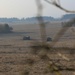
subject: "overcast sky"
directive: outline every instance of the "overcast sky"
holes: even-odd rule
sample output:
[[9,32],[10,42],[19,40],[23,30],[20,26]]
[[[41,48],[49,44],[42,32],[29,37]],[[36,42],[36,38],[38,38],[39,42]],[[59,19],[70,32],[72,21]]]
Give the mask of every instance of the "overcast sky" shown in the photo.
[[[0,17],[14,17],[21,18],[26,17],[24,18],[29,17],[36,16],[37,10],[37,8],[35,0],[0,0]],[[64,14],[67,14],[65,12],[59,9],[54,6],[47,3],[43,0],[42,0],[43,8],[43,15],[45,16],[49,16],[56,17],[54,18],[60,17]],[[61,5],[66,8],[71,10],[75,10],[75,0],[59,0],[61,1]]]

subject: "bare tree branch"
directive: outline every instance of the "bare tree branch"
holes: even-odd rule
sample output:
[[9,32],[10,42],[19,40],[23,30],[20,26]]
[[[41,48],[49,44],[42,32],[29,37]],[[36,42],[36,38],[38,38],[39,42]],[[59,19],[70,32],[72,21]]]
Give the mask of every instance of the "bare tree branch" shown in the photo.
[[68,10],[64,8],[60,5],[60,0],[58,4],[55,0],[52,1],[54,2],[52,2],[48,0],[43,0],[46,1],[48,3],[53,5],[66,12],[71,13],[75,13],[75,11]]

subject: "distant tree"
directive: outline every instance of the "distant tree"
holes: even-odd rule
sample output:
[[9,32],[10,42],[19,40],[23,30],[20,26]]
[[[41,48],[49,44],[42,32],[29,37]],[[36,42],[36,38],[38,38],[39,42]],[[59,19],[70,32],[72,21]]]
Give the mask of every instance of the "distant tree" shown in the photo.
[[8,24],[1,24],[0,27],[0,33],[7,33],[12,32],[13,28],[11,26],[10,28]]
[[8,24],[4,24],[4,26],[6,30],[10,30],[10,28]]

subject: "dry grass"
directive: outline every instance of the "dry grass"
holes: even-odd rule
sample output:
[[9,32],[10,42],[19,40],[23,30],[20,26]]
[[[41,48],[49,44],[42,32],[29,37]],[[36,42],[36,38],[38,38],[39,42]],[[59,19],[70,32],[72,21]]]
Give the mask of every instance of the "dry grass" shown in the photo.
[[[49,71],[47,67],[49,63],[49,62],[53,61],[54,63],[56,60],[60,60],[60,62],[64,65],[68,64],[66,65],[70,66],[72,64],[70,63],[75,63],[75,61],[71,62],[73,61],[68,62],[58,55],[54,53],[56,53],[56,52],[61,51],[59,52],[63,54],[70,59],[74,59],[69,53],[68,51],[63,50],[59,48],[59,49],[60,50],[56,49],[58,51],[54,52],[53,53],[51,49],[49,52],[49,49],[45,47],[43,47],[35,48],[34,52],[35,51],[36,52],[36,48],[38,52],[37,53],[38,54],[35,54],[31,53],[32,49],[30,48],[28,48],[33,45],[29,43],[32,43],[32,41],[28,42],[30,41],[15,40],[12,40],[12,42],[8,40],[9,41],[4,40],[2,41],[6,43],[2,43],[2,45],[0,47],[0,66],[1,64],[0,68],[1,66],[0,71],[0,75],[11,75],[9,74],[14,75],[12,74],[17,75],[43,75],[41,74],[46,75],[53,74],[51,75],[55,74],[50,72]],[[64,71],[66,72],[61,73],[65,75],[70,75],[70,74],[72,75],[72,73],[68,72]],[[60,46],[62,44],[61,42]],[[47,68],[48,72],[46,70]],[[29,47],[27,47],[28,46],[29,44]],[[64,53],[67,52],[66,54]],[[65,49],[64,47],[63,49]],[[56,63],[58,63],[57,61]]]

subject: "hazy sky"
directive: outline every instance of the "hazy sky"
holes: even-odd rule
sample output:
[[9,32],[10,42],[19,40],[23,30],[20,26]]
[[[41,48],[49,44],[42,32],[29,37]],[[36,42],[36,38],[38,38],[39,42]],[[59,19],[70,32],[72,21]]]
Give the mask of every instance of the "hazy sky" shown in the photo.
[[[29,17],[36,16],[37,10],[37,8],[35,0],[0,0],[0,17],[16,17],[20,18],[25,17]],[[46,16],[60,17],[64,14],[65,14],[65,12],[59,9],[54,6],[47,3],[43,0],[42,0],[43,8],[43,15]],[[61,5],[66,8],[71,10],[75,10],[75,0],[59,0],[61,1]]]

